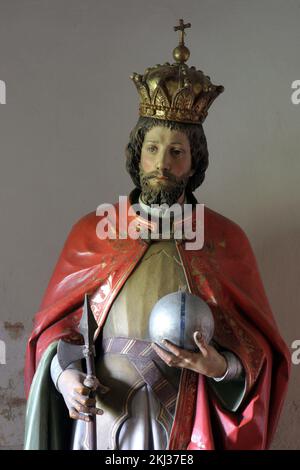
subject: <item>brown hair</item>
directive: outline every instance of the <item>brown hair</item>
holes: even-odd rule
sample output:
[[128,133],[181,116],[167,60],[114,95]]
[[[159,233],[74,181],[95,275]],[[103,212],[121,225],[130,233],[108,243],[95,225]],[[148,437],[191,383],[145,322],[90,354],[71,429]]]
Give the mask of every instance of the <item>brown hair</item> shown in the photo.
[[192,164],[192,169],[195,169],[195,173],[190,178],[186,187],[186,192],[192,192],[203,183],[205,176],[205,172],[208,166],[208,155],[209,157],[206,138],[201,124],[193,124],[162,120],[156,118],[140,117],[136,125],[133,129],[130,134],[129,142],[126,147],[126,170],[130,175],[136,187],[140,189],[139,166],[141,151],[145,135],[151,129],[156,126],[161,126],[180,131],[186,134],[189,140],[191,150]]

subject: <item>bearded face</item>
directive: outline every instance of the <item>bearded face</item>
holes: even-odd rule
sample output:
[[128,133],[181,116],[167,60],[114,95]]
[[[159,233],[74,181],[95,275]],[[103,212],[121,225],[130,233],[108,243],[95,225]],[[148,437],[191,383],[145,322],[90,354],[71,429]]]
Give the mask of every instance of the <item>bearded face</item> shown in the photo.
[[141,151],[140,170],[140,182],[142,193],[141,195],[143,202],[149,205],[154,204],[166,204],[170,206],[178,202],[183,202],[185,189],[188,183],[190,176],[195,172],[191,168],[192,162],[189,141],[185,133],[176,130],[172,130],[166,127],[156,126],[151,129],[146,133]]
[[163,173],[155,171],[149,173],[140,168],[140,182],[142,194],[141,196],[144,203],[148,205],[155,204],[163,205],[164,204],[171,206],[179,200],[180,196],[184,194],[185,189],[189,179],[189,176],[176,177],[169,172],[165,171]]

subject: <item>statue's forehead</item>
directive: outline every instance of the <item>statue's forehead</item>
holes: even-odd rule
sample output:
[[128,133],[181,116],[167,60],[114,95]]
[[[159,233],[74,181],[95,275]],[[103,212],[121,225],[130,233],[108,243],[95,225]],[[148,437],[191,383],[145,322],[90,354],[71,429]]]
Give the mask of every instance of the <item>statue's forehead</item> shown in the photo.
[[167,141],[174,144],[177,143],[183,144],[183,145],[188,143],[188,137],[184,131],[185,130],[173,129],[169,128],[171,127],[156,125],[150,129],[146,131],[144,141],[161,142]]

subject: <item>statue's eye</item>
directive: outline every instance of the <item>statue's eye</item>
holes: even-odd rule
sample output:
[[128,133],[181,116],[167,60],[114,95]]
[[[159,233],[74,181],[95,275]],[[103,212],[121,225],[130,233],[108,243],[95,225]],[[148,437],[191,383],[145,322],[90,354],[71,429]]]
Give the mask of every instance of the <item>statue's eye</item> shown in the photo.
[[183,151],[181,149],[175,148],[173,149],[172,150],[172,154],[177,157],[181,156],[182,154],[183,156]]

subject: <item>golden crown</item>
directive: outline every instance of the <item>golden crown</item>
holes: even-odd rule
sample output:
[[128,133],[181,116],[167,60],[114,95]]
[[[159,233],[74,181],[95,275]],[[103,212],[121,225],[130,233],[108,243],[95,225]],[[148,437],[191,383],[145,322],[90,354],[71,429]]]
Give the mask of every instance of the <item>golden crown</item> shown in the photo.
[[140,116],[190,123],[203,123],[208,113],[208,109],[217,96],[224,91],[224,87],[213,85],[208,77],[202,71],[198,70],[193,66],[189,67],[186,63],[190,55],[189,49],[185,46],[184,41],[185,29],[191,27],[190,23],[184,24],[184,21],[180,18],[179,25],[174,27],[174,31],[179,31],[180,35],[179,45],[173,51],[173,57],[176,62],[172,64],[168,62],[150,67],[146,69],[144,75],[133,73],[130,77],[134,83],[140,96],[140,101],[139,112]]

